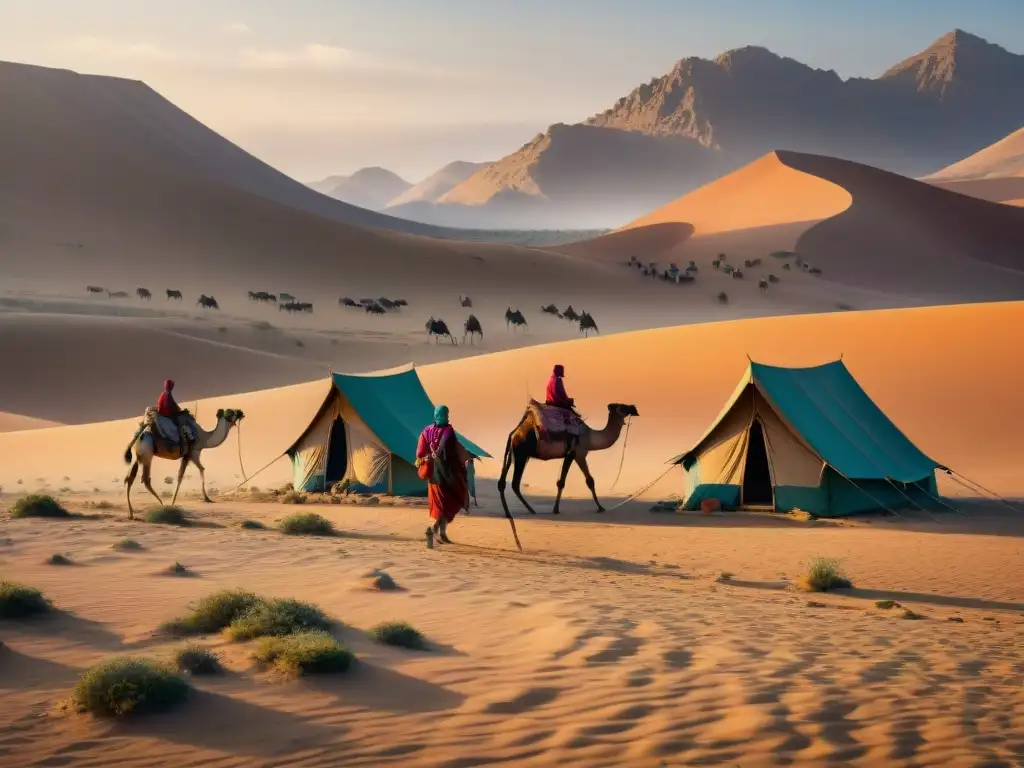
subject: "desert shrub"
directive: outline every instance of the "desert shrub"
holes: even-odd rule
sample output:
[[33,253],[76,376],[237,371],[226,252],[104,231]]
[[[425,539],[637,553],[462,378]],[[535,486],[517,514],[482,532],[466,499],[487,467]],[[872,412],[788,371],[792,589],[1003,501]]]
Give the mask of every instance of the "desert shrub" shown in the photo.
[[812,560],[806,573],[800,577],[799,584],[805,591],[814,592],[822,592],[836,589],[852,587],[852,583],[843,573],[840,560],[836,558],[817,557]]
[[220,674],[223,670],[218,655],[207,649],[194,645],[188,645],[176,652],[173,661],[175,667],[180,673],[194,675],[203,675]]
[[177,575],[182,576],[186,575],[190,573],[187,567],[177,562],[168,567],[167,573],[171,575]]
[[[92,509],[105,511],[115,509],[117,508],[115,504],[107,500],[99,500],[101,501],[86,502],[86,506]],[[94,490],[98,493],[98,488]]]
[[720,580],[724,581],[728,581],[734,579],[734,574],[730,572],[726,571],[722,571],[720,574]]
[[191,609],[189,614],[162,625],[161,630],[167,633],[181,636],[207,634],[222,631],[262,601],[256,594],[240,590],[225,590],[205,596]]
[[182,703],[188,696],[189,684],[169,667],[147,659],[128,657],[119,657],[98,664],[85,671],[73,690],[72,701],[78,710],[100,716],[118,717],[164,711]]
[[248,520],[243,520],[240,524],[241,528],[249,530],[265,530],[266,526],[262,523],[258,521]]
[[922,614],[917,613],[909,609],[904,608],[902,618],[906,620],[921,620],[925,618]]
[[227,633],[230,638],[237,641],[269,636],[281,636],[304,631],[328,629],[331,623],[329,619],[318,606],[288,598],[257,602],[247,611],[233,620],[227,629]]
[[875,606],[880,609],[884,610],[888,610],[892,609],[896,607],[901,607],[900,604],[893,600],[880,600],[875,602]]
[[253,658],[261,665],[270,667],[289,675],[296,676],[312,674],[341,673],[348,671],[355,661],[355,655],[326,631],[310,631],[279,637],[266,637],[261,639]]
[[50,612],[53,608],[51,604],[38,589],[8,581],[0,581],[0,618],[10,619],[22,618]]
[[363,579],[367,588],[379,591],[398,591],[400,588],[393,578],[385,571],[376,569],[363,574]]
[[146,514],[145,519],[148,523],[179,526],[187,526],[191,524],[191,520],[188,513],[183,509],[177,506],[172,506],[168,505],[149,510]]
[[314,512],[292,514],[280,522],[280,530],[284,533],[290,535],[332,536],[336,534],[333,524],[326,518]]
[[145,548],[140,543],[130,538],[126,538],[114,544],[113,549],[120,551],[139,551]]
[[70,516],[68,510],[53,497],[46,494],[31,494],[16,501],[10,509],[11,516],[16,519],[35,517],[40,518],[65,518]]
[[307,500],[306,496],[293,490],[289,490],[283,494],[281,498],[281,503],[288,504],[305,504]]
[[378,642],[389,645],[416,650],[424,650],[428,647],[422,634],[409,624],[405,622],[384,622],[374,627],[370,632],[370,636]]
[[64,555],[57,553],[48,558],[47,563],[51,565],[64,566],[72,565],[73,561]]

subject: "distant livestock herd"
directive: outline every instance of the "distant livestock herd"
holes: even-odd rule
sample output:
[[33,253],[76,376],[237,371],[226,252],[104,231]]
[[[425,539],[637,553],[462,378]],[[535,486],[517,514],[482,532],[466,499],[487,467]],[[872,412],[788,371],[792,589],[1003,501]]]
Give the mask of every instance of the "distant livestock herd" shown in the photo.
[[[276,305],[280,311],[292,313],[298,312],[312,314],[314,309],[313,302],[298,301],[293,294],[249,290],[248,296],[249,301]],[[374,298],[363,298],[357,301],[349,297],[340,297],[338,301],[339,306],[364,310],[366,314],[380,315],[400,310],[410,305],[405,299]],[[570,304],[563,313],[552,303],[540,308],[542,313],[577,323],[580,331],[586,338],[591,332],[599,333],[598,326],[592,315],[586,311],[577,312]],[[436,344],[441,337],[447,337],[453,345],[457,343],[444,320],[431,317],[425,325],[429,337],[433,335]],[[468,339],[472,345],[477,335],[483,340],[483,327],[477,316],[471,313],[463,325],[464,330],[463,343]],[[505,312],[506,327],[514,332],[521,328],[530,329],[525,316],[519,309],[513,310],[510,305]],[[127,291],[112,291],[100,286],[88,285],[85,290],[91,294],[106,294],[109,299],[123,299],[131,297]],[[200,294],[195,305],[205,309],[221,309],[215,297]],[[166,289],[166,300],[183,301],[183,295],[180,290]],[[153,295],[151,291],[143,287],[138,287],[135,293],[139,299],[150,301]],[[458,300],[460,307],[474,307],[471,297],[459,295]]]

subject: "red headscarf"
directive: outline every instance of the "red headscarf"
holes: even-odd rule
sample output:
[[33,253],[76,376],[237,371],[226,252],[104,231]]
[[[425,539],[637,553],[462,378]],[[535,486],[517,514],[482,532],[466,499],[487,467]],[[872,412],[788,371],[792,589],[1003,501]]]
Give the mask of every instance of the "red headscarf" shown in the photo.
[[164,389],[167,391],[172,391],[176,383],[172,380],[169,379],[164,381]]

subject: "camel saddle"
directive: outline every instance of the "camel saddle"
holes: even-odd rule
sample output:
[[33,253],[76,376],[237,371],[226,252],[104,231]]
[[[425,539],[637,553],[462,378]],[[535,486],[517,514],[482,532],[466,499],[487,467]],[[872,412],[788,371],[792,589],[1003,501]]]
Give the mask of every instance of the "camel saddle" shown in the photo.
[[580,436],[585,426],[580,416],[574,410],[549,405],[530,399],[529,408],[535,418],[537,437],[544,440],[553,441],[567,438],[571,436]]
[[184,411],[186,425],[181,430],[173,419],[160,415],[154,407],[150,406],[146,409],[141,426],[172,446],[180,446],[181,431],[185,430],[188,441],[195,441],[197,437],[196,423],[189,411]]

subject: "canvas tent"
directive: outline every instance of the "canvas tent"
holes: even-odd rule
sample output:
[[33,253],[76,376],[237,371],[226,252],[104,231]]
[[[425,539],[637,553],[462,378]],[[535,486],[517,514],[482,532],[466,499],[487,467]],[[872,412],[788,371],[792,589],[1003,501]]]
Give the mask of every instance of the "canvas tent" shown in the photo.
[[[362,375],[333,373],[330,392],[309,425],[286,452],[292,462],[294,488],[303,492],[325,491],[336,483],[347,480],[351,489],[358,492],[387,493],[397,495],[426,495],[426,483],[416,475],[415,454],[420,431],[433,420],[434,405],[429,398],[414,367],[410,366],[396,371]],[[488,453],[459,434],[459,439],[472,456],[489,457]]]
[[798,508],[820,516],[839,516],[866,511],[928,504],[938,498],[934,471],[941,466],[924,454],[882,413],[840,360],[817,367],[785,369],[752,362],[719,416],[692,450],[672,460],[686,470],[686,509],[699,509],[703,499],[717,498],[724,508],[755,507],[784,511]]

